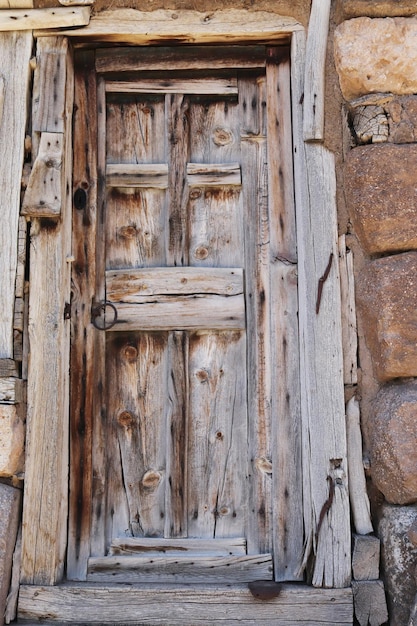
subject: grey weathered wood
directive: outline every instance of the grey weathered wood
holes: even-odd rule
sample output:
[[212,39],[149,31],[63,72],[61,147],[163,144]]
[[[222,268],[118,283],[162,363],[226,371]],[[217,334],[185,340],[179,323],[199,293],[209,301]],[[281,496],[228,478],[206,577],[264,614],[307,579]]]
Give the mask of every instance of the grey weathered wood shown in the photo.
[[165,189],[168,187],[168,164],[107,164],[106,169],[106,183],[108,186],[121,187],[137,187]]
[[19,217],[18,236],[17,260],[16,279],[15,294],[16,298],[24,299],[26,262],[27,234],[27,222],[25,217]]
[[224,47],[218,46],[211,48],[191,46],[176,47],[128,48],[119,48],[118,50],[98,49],[96,53],[96,68],[98,73],[119,73],[143,70],[149,71],[158,70],[170,70],[215,69],[228,68],[232,69],[243,68],[256,68],[265,66],[265,48],[261,46],[242,46]]
[[374,536],[367,536],[354,534],[353,537],[352,560],[352,569],[354,580],[375,580],[379,579],[380,545],[380,539]]
[[353,522],[355,529],[358,534],[364,535],[373,532],[373,528],[371,519],[370,504],[366,488],[366,482],[363,465],[362,442],[362,438],[360,424],[360,410],[358,400],[353,396],[348,402],[346,406],[346,422],[348,463],[349,471],[349,491]]
[[22,381],[15,377],[10,377],[6,378],[0,378],[0,403],[7,404],[14,404],[19,403],[23,400],[22,391]]
[[[64,133],[65,105],[65,74],[62,70],[61,63],[61,53],[57,49],[57,44],[60,40],[64,51],[68,46],[67,38],[48,37],[37,43],[36,70],[34,74],[32,120],[32,129],[34,133],[46,132],[50,133],[55,132]],[[36,137],[32,135],[32,144],[36,145]]]
[[[71,254],[71,179],[72,161],[71,118],[73,98],[73,75],[72,60],[65,40],[58,38],[44,41],[45,47],[41,46],[39,54],[46,50],[53,52],[60,66],[65,90],[64,127],[64,161],[61,173],[62,205],[60,222],[39,218],[33,221],[31,228],[31,252],[29,318],[30,360],[29,364],[25,491],[24,496],[21,580],[28,583],[54,584],[62,577],[67,540],[66,536],[68,484],[68,403],[69,322],[64,318],[65,303],[70,301],[70,265],[66,260]],[[52,97],[47,103],[46,119],[54,119],[54,101]],[[38,72],[48,71],[48,66],[40,62]],[[46,80],[38,77],[38,84],[45,84]]]
[[339,259],[342,313],[342,334],[343,348],[344,384],[357,384],[357,327],[356,318],[355,295],[353,260],[353,255],[352,251],[346,248],[345,234],[339,237]]
[[6,608],[4,615],[4,623],[9,624],[16,619],[19,589],[20,576],[21,556],[22,530],[20,525],[13,554],[12,569],[9,592],[7,597]]
[[[334,162],[333,155],[319,145],[304,144],[302,104],[304,89],[303,72],[304,40],[302,34],[293,35],[293,58],[298,60],[292,65],[292,93],[293,111],[295,190],[299,263],[299,302],[301,381],[301,408],[303,451],[303,467],[310,469],[304,473],[303,499],[304,503],[305,546],[304,564],[314,554],[312,581],[315,586],[343,587],[350,583],[350,535],[345,426],[339,273],[337,261],[337,223],[336,216]],[[327,271],[328,275],[319,296],[320,279]]]
[[16,31],[29,30],[41,28],[63,28],[83,26],[89,23],[91,9],[88,7],[56,7],[52,8],[32,9],[23,9],[19,8],[10,10],[1,10],[0,15],[0,31]]
[[18,376],[18,370],[16,362],[12,359],[4,358],[0,358],[0,377],[7,377],[11,376],[16,377]]
[[203,81],[196,79],[181,80],[168,78],[131,81],[106,81],[106,91],[110,93],[163,93],[192,94],[201,94],[230,95],[237,94],[237,87],[236,78],[227,79],[212,79],[208,78]]
[[124,539],[116,539],[112,541],[109,551],[109,555],[138,555],[142,552],[148,556],[166,554],[172,556],[189,556],[193,554],[199,555],[208,554],[212,556],[223,556],[242,555],[246,554],[246,540],[242,538],[218,539],[203,539],[187,538],[183,539],[173,538],[147,538],[143,539],[137,538],[128,538]]
[[354,606],[355,616],[360,626],[380,626],[388,621],[388,615],[387,606],[383,582],[379,580],[374,581],[352,581],[352,585]]
[[324,137],[325,80],[325,68],[331,0],[313,0],[311,8],[306,49],[305,81],[304,86],[304,120],[303,125],[305,141],[322,141]]
[[237,163],[210,165],[211,164],[188,163],[187,166],[187,177],[189,186],[201,186],[205,187],[209,186],[230,185],[241,185],[241,178],[240,165]]
[[149,296],[189,295],[202,294],[215,294],[225,296],[231,296],[243,293],[243,268],[232,268],[168,267],[170,268],[149,268],[126,270],[110,270],[106,272],[106,292],[109,300],[115,302],[120,301],[134,303],[146,302]]
[[55,218],[60,216],[62,200],[61,195],[61,172],[63,156],[63,137],[62,133],[56,133],[42,132],[40,137],[39,150],[34,163],[29,179],[22,206],[21,214],[33,217],[48,217]]
[[[247,11],[232,9],[206,13],[189,10],[171,10],[141,11],[130,9],[118,9],[118,18],[115,22],[113,10],[101,11],[91,19],[88,27],[80,29],[66,29],[61,32],[67,36],[83,37],[86,41],[115,42],[139,45],[151,45],[175,42],[198,44],[211,43],[231,44],[264,41],[288,41],[291,32],[302,30],[301,24],[291,17],[284,17],[271,12],[257,11],[252,13],[249,21]],[[47,30],[34,31],[36,38],[50,34]]]
[[26,124],[26,112],[27,92],[30,78],[29,65],[32,43],[31,33],[0,34],[0,75],[2,87],[2,107],[0,125],[0,143],[1,149],[0,186],[2,190],[2,220],[5,227],[0,230],[1,268],[0,293],[0,359],[13,359],[13,327],[15,283],[17,266],[18,228],[20,201],[20,190],[24,153],[24,140]]
[[249,582],[256,580],[266,580],[271,578],[273,566],[271,554],[246,556],[213,556],[209,555],[199,556],[195,555],[185,556],[114,556],[89,558],[87,581],[104,583],[115,582],[177,584],[195,584],[199,582],[206,584],[215,584],[228,583],[232,580],[236,583]]
[[254,599],[246,585],[172,586],[143,585],[139,587],[122,585],[86,585],[67,585],[56,587],[21,586],[19,600],[19,618],[33,620],[45,618],[49,615],[54,615],[54,620],[84,623],[86,614],[93,615],[96,621],[102,624],[136,622],[139,614],[142,622],[156,622],[172,626],[194,626],[199,623],[211,626],[219,623],[255,626],[261,623],[269,626],[351,626],[353,619],[352,589],[319,590],[303,585],[283,585],[278,597],[267,602]]

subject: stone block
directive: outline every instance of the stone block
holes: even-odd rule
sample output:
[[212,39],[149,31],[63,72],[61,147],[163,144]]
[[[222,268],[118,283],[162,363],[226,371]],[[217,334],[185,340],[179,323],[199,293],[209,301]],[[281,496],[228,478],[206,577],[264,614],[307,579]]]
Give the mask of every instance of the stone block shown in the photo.
[[378,17],[411,16],[417,13],[417,0],[339,0],[336,4],[340,19],[347,19],[361,16]]
[[376,537],[369,535],[361,535],[353,534],[352,565],[352,570],[353,576],[356,581],[371,580],[379,580],[380,545],[380,540]]
[[4,624],[4,617],[7,596],[9,588],[11,573],[13,552],[14,550],[20,516],[21,492],[13,487],[0,483],[0,626]]
[[415,43],[417,35],[417,17],[396,17],[379,18],[359,17],[344,22],[336,28],[334,38],[335,61],[342,93],[345,99],[349,101],[368,93],[383,92],[389,92],[399,95],[408,95],[417,93],[417,47]]
[[410,381],[405,383],[387,385],[378,393],[374,406],[374,414],[371,427],[371,444],[370,448],[372,479],[377,488],[383,493],[388,502],[395,504],[404,504],[416,502],[417,496],[417,381]]
[[11,477],[23,471],[24,453],[25,431],[24,423],[19,414],[17,407],[14,405],[0,405],[0,476],[5,477]]
[[365,252],[369,254],[378,254],[417,249],[417,230],[415,226],[417,219],[417,145],[401,145],[385,144],[360,146],[350,151],[344,164],[345,194],[348,210],[355,231]]
[[409,528],[417,518],[417,506],[400,507],[387,504],[384,504],[381,511],[381,517],[378,530],[381,541],[381,550],[390,619],[390,626],[407,626],[417,589],[414,572],[417,561],[417,550],[408,539],[407,532]]
[[358,309],[366,342],[370,350],[377,377],[382,381],[403,377],[417,377],[417,252],[413,251],[370,261],[357,279],[357,297]]

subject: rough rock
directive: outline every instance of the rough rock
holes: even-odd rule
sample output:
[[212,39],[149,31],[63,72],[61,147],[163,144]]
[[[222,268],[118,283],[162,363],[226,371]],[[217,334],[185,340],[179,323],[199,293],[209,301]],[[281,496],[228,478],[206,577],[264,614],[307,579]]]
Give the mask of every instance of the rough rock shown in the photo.
[[417,0],[340,0],[336,3],[339,19],[348,19],[353,17],[366,16],[372,17],[399,16],[410,16],[417,13]]
[[379,526],[379,535],[381,540],[382,554],[382,560],[385,576],[385,584],[387,595],[390,618],[390,626],[404,626],[408,624],[410,614],[417,589],[414,572],[417,561],[417,550],[408,539],[407,532],[412,523],[417,519],[417,506],[401,507],[385,504],[382,508]]
[[366,342],[371,353],[376,375],[381,382],[396,378],[417,376],[417,252],[413,251],[371,261],[356,279],[358,309]]
[[11,574],[12,560],[18,528],[20,510],[21,492],[13,487],[0,483],[0,582],[0,626],[4,624],[4,615]]
[[5,477],[10,477],[20,473],[23,469],[24,457],[24,451],[25,429],[24,424],[15,405],[0,405],[0,476]]
[[384,144],[357,147],[348,153],[344,166],[345,194],[348,211],[355,231],[365,252],[369,254],[378,254],[390,252],[417,249],[417,230],[415,226],[417,219],[417,145],[401,145]]
[[372,480],[388,501],[393,504],[405,504],[417,501],[417,381],[412,381],[405,383],[396,383],[387,385],[379,392],[374,405],[375,412],[371,428],[371,460]]
[[417,93],[417,48],[416,44],[417,30],[417,17],[396,17],[379,18],[359,17],[344,22],[336,28],[334,38],[335,61],[342,93],[346,100],[352,100],[367,93],[384,92],[389,92],[399,95],[406,95]]

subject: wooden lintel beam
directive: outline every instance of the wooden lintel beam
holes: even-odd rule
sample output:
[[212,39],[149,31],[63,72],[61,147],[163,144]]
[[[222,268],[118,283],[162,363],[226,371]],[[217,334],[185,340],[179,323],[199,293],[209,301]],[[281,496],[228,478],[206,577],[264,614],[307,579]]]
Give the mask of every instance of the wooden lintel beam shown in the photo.
[[47,36],[51,32],[47,29],[71,28],[79,26],[84,26],[89,24],[91,8],[87,6],[78,7],[77,6],[66,7],[35,9],[30,9],[22,8],[10,10],[0,10],[0,32],[5,31],[17,31],[37,29],[42,28]]

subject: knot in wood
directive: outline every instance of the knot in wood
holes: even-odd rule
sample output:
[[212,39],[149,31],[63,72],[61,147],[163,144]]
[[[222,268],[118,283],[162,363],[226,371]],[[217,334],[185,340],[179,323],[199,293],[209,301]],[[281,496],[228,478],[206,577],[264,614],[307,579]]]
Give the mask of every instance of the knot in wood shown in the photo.
[[130,428],[134,421],[134,418],[132,414],[128,411],[122,411],[119,415],[117,419],[118,423],[123,427],[127,429]]
[[195,373],[197,380],[198,378],[199,382],[204,383],[208,381],[209,375],[207,371],[208,370],[203,369],[199,369],[201,370],[197,370],[196,375]]
[[272,474],[272,461],[269,459],[265,457],[260,457],[255,460],[255,468],[259,471],[265,474]]
[[124,226],[119,229],[119,236],[126,239],[131,239],[135,237],[136,237],[137,231],[137,230],[136,226],[132,225],[127,225],[129,226]]
[[127,361],[131,363],[137,360],[138,352],[138,350],[133,346],[129,345],[125,347],[124,351],[124,355]]
[[224,146],[232,143],[234,139],[232,131],[229,129],[218,127],[213,131],[213,142],[218,146]]
[[197,259],[202,260],[206,259],[208,256],[209,252],[207,247],[203,246],[198,246],[200,247],[197,247],[194,253],[194,255]]
[[142,479],[142,484],[144,488],[148,490],[152,490],[156,488],[160,483],[162,479],[162,475],[161,472],[154,470],[148,470],[144,475]]
[[195,200],[201,197],[202,193],[201,189],[194,189],[190,191],[189,196],[190,200]]

